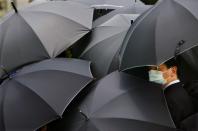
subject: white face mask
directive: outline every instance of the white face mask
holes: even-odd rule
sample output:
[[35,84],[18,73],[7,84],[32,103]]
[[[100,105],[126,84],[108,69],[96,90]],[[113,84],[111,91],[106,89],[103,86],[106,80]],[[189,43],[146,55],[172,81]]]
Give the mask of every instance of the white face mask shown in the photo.
[[163,73],[160,71],[154,70],[150,70],[149,73],[149,81],[154,82],[160,84],[165,84],[166,82],[166,81],[163,77]]

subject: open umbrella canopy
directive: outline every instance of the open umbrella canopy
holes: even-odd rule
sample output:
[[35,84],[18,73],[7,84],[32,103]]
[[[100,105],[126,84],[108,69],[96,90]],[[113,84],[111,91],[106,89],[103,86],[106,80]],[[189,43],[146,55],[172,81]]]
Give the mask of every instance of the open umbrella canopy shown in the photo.
[[174,0],[162,0],[146,13],[139,18],[131,27],[126,37],[120,54],[121,66],[120,65],[121,70],[125,70],[131,68],[139,66],[150,65],[158,65],[174,57],[195,46],[197,46],[198,42],[198,36],[197,38],[198,30],[198,16],[197,18],[198,10],[198,1],[193,1],[194,4],[190,4],[192,1]]
[[55,130],[68,131],[133,131],[176,131],[175,127],[171,118],[166,104],[164,95],[160,85],[148,82],[144,80],[137,77],[131,76],[125,73],[120,72],[120,73],[116,71],[110,74],[99,81],[92,85],[91,90],[85,98],[81,100],[80,104],[76,107],[76,106],[70,111],[59,121],[53,125]]
[[118,55],[120,47],[131,24],[131,21],[135,20],[139,15],[133,14],[118,14],[102,24],[94,28],[93,29],[90,42],[86,49],[84,51],[81,55],[80,58],[91,61],[92,63],[92,67],[94,76],[98,78],[104,76],[109,73],[118,69],[119,67],[119,62]]
[[42,2],[39,4],[31,4],[30,6],[11,12],[1,21],[0,26],[0,63],[1,67],[0,72],[0,76],[6,72],[9,72],[23,65],[44,59],[56,57],[58,55],[63,51],[69,47],[86,34],[87,34],[92,27],[93,10],[90,7],[74,2],[65,1],[67,2],[56,1],[58,2]]
[[135,4],[132,6],[123,8],[117,9],[101,17],[94,21],[93,26],[94,27],[95,27],[102,24],[103,23],[107,21],[113,17],[118,14],[134,14],[139,15],[141,14],[150,8],[151,8],[151,6],[145,5],[140,5],[142,6]]
[[92,75],[90,71],[90,62],[85,61],[81,60],[69,59],[50,59],[37,63],[27,66],[19,70],[8,79],[3,82],[0,87],[0,131],[31,131],[36,129],[46,124],[51,121],[60,117],[69,104],[80,91],[89,83],[93,80]]
[[102,7],[103,4],[105,6],[110,5],[111,7],[115,6],[115,8],[118,7],[123,7],[130,6],[134,4],[138,4],[143,5],[145,4],[143,3],[139,0],[69,0],[71,1],[75,1],[83,3],[91,6],[95,6],[100,5]]

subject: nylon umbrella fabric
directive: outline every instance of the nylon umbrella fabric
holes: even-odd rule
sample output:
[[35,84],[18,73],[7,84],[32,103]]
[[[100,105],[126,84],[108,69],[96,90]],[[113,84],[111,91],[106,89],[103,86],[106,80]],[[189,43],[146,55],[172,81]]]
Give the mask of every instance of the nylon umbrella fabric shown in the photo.
[[198,17],[194,14],[198,14],[198,10],[197,8],[198,2],[194,0],[193,4],[189,4],[187,1],[185,2],[177,0],[164,0],[159,2],[151,9],[147,12],[142,15],[139,18],[130,29],[124,41],[122,49],[120,53],[120,59],[121,63],[120,70],[126,70],[135,67],[143,66],[148,65],[159,65],[172,58],[192,48],[197,45],[198,41],[198,37],[196,35],[198,32]]
[[107,131],[111,130],[116,131],[129,131],[133,130],[140,131],[176,131],[175,127],[171,118],[166,104],[164,95],[160,85],[152,83],[125,73],[116,71],[110,74],[99,81],[95,83],[89,88],[90,92],[83,99],[79,98],[80,103],[70,108],[71,110],[66,113],[64,117],[55,123],[54,124],[51,129],[59,130],[64,131]]
[[131,21],[135,20],[138,16],[139,15],[127,14],[118,14],[113,17],[109,20],[98,26],[94,28],[91,35],[91,39],[88,45],[84,51],[81,55],[80,58],[91,61],[92,63],[92,67],[93,75],[97,78],[103,77],[104,76],[109,73],[118,69],[119,67],[119,61],[118,56],[119,50],[127,32],[131,24]]
[[94,79],[90,71],[90,62],[81,60],[73,59],[50,59],[24,67],[13,74],[6,80],[1,84],[0,89],[0,126],[0,131],[30,131],[35,130],[44,125],[62,116],[64,111],[70,103],[81,90]]
[[136,4],[134,4],[134,5],[130,7],[126,7],[118,9],[115,10],[99,18],[93,22],[93,27],[95,27],[107,21],[113,17],[118,14],[129,14],[140,15],[145,12],[150,8],[153,6],[145,5],[140,6]]
[[73,1],[80,2],[85,4],[88,5],[92,6],[97,5],[107,5],[122,6],[128,6],[132,5],[136,3],[142,5],[143,5],[145,4],[138,0],[137,1],[133,0],[121,0],[123,1],[117,0],[70,0]]
[[39,4],[30,4],[29,6],[19,9],[18,8],[18,13],[12,12],[5,16],[1,22],[0,27],[0,38],[1,42],[0,47],[0,64],[1,66],[0,73],[1,77],[6,72],[10,72],[26,64],[38,61],[49,58],[54,58],[68,48],[85,35],[87,34],[92,27],[93,9],[87,6],[74,2],[66,2],[58,1],[56,2],[42,2]]

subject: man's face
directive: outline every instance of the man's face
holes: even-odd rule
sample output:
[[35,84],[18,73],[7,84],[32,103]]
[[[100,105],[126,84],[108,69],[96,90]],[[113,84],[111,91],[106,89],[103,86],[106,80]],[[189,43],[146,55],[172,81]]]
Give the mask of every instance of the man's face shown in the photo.
[[172,68],[169,68],[169,70],[165,64],[163,64],[159,66],[158,69],[160,71],[163,73],[163,78],[166,80],[171,76],[173,72],[172,73]]
[[175,66],[168,68],[165,64],[161,64],[161,65],[157,67],[155,66],[154,66],[149,69],[153,70],[157,70],[162,72],[163,77],[166,82],[166,84],[170,82],[174,79],[175,79],[176,76],[177,78],[177,67]]

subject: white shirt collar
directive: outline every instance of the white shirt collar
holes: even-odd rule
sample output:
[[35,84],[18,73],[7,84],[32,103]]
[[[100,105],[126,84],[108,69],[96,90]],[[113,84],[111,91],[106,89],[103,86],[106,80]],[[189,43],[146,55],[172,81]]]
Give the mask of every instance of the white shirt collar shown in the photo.
[[171,82],[164,87],[164,90],[171,85],[181,82],[180,81],[178,78],[177,80],[175,80]]

